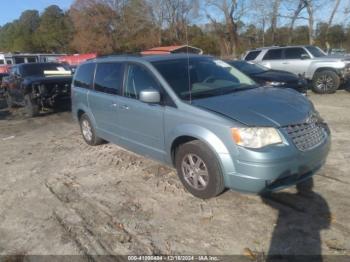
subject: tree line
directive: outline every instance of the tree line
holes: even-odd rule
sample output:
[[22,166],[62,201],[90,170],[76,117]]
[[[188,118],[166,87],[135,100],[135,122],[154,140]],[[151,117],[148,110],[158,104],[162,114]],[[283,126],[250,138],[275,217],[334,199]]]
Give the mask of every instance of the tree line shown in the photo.
[[16,52],[75,53],[96,52],[100,54],[121,53],[132,53],[156,46],[183,44],[189,44],[203,49],[205,53],[225,57],[236,57],[248,49],[262,46],[296,44],[315,44],[323,48],[344,48],[350,51],[350,25],[347,21],[350,11],[350,5],[349,0],[169,0],[75,0],[68,10],[63,10],[55,5],[48,6],[41,14],[36,10],[25,10],[19,18],[0,27],[0,51]]

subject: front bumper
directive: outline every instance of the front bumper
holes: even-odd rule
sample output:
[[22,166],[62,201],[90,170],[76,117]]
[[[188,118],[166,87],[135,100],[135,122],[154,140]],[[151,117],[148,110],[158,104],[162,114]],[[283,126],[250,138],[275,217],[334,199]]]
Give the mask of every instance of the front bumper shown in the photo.
[[304,152],[300,151],[292,144],[288,141],[289,145],[273,146],[269,149],[257,150],[251,150],[240,148],[240,154],[234,162],[235,171],[225,174],[224,178],[226,187],[240,191],[254,193],[263,193],[267,191],[275,191],[298,183],[314,175],[322,166],[325,162],[330,149],[331,141],[329,134],[324,141],[314,149]]

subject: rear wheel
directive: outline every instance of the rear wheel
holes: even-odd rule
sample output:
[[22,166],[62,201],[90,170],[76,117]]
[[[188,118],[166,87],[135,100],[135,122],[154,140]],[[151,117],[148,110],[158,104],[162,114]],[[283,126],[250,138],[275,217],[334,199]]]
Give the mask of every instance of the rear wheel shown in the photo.
[[223,177],[219,163],[215,154],[201,141],[195,140],[182,145],[178,149],[176,153],[176,167],[178,175],[185,188],[193,195],[199,198],[206,199],[214,197],[223,192],[224,188],[224,184]]
[[80,118],[80,126],[82,135],[86,143],[92,146],[94,146],[99,145],[103,143],[103,140],[96,135],[96,132],[87,114],[83,114]]
[[339,87],[340,83],[340,79],[338,75],[334,72],[329,70],[325,70],[320,72],[315,73],[314,77],[313,78],[313,84],[312,89],[315,93],[322,94],[327,94],[336,92],[336,91]]
[[39,115],[39,106],[36,100],[34,100],[30,94],[26,94],[24,97],[25,107],[26,112],[29,117],[34,117],[38,115]]

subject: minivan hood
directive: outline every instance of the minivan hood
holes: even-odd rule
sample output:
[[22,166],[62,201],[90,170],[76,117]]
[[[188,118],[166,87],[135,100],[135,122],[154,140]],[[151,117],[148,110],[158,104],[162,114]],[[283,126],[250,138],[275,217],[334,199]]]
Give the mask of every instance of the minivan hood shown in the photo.
[[282,89],[267,87],[258,87],[260,88],[255,88],[219,96],[193,100],[192,105],[218,113],[248,126],[279,127],[304,122],[313,110],[313,106],[309,100],[293,90],[287,89]]

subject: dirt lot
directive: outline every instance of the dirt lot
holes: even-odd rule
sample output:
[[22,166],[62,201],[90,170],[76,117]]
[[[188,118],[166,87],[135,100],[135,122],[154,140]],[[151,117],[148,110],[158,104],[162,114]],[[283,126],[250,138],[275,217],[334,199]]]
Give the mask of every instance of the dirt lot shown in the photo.
[[77,124],[72,121],[70,113],[49,114],[33,119],[26,119],[21,108],[8,112],[2,101],[0,115],[0,255],[17,254],[198,254],[243,254],[251,258],[272,254],[350,254],[350,110],[350,93],[341,90],[335,94],[323,96],[311,95],[311,99],[331,127],[333,138],[332,150],[326,165],[314,179],[314,192],[304,195],[297,194],[294,188],[273,194],[269,199],[229,191],[218,197],[207,201],[197,199],[185,192],[174,171],[155,162],[131,153],[111,144],[107,144],[97,147],[90,147],[83,142]]

